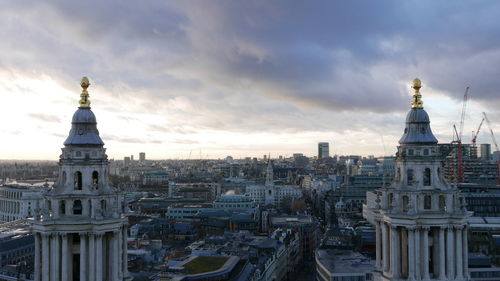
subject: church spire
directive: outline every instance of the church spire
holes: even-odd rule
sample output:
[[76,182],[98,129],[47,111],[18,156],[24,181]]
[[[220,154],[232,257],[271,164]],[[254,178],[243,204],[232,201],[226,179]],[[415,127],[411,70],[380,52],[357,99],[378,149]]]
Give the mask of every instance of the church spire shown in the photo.
[[269,158],[266,172],[266,181],[265,185],[268,186],[272,186],[274,185],[273,176],[273,172],[274,174],[272,163],[270,159]]

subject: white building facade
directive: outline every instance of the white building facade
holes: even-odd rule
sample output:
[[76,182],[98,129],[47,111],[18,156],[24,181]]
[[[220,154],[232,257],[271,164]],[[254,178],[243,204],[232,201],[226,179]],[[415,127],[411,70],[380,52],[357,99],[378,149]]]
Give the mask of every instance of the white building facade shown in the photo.
[[4,185],[0,185],[0,223],[4,223],[27,218],[34,216],[36,209],[40,207],[40,203],[42,198],[42,194],[44,187],[40,185],[38,186],[28,186],[17,184],[8,184]]
[[275,207],[279,207],[281,203],[285,198],[298,199],[303,197],[302,189],[298,186],[292,185],[274,185],[273,176],[273,168],[270,159],[266,171],[266,181],[265,185],[251,185],[246,187],[246,194],[255,202],[262,206],[266,205],[271,205]]
[[35,238],[35,255],[34,268],[36,281],[75,281],[130,280],[127,271],[127,236],[126,219],[123,215],[125,207],[122,194],[108,183],[108,161],[103,142],[99,135],[95,116],[90,109],[87,88],[89,84],[88,79],[84,77],[81,83],[83,89],[79,107],[73,116],[71,130],[60,155],[58,181],[44,195],[41,212],[35,214],[33,222],[33,231]]
[[423,108],[420,92],[421,81],[415,78],[413,85],[415,92],[411,109],[406,118],[406,127],[400,140],[396,160],[396,176],[391,186],[367,193],[367,203],[364,207],[363,214],[376,227],[376,265],[375,280],[469,280],[468,268],[467,221],[471,214],[465,209],[465,200],[456,187],[448,184],[444,178],[442,164],[449,151],[445,151],[431,132],[429,117]]

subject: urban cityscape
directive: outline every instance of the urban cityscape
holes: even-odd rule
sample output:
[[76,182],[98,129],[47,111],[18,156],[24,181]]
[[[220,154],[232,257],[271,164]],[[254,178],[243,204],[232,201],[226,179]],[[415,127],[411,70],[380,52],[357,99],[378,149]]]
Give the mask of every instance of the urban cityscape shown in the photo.
[[[469,18],[469,6],[443,7],[426,0],[410,9],[404,4],[369,4],[361,10],[354,4],[324,3],[312,9],[312,4],[240,3],[223,1],[213,8],[206,2],[188,1],[176,4],[92,3],[11,3],[2,16],[6,34],[13,33],[11,54],[0,55],[0,98],[7,102],[1,115],[0,182],[0,281],[407,281],[500,281],[500,150],[496,138],[500,131],[496,71],[500,57],[493,53],[489,59],[481,58],[486,38],[498,33],[499,3],[486,1],[474,8],[484,16],[474,27],[464,27],[458,17]],[[445,66],[425,65],[439,59],[442,51],[445,65],[453,55],[475,56],[485,69],[494,68],[483,80],[452,71],[454,86],[446,86]],[[369,50],[336,25],[356,33],[348,12],[368,30],[352,36],[368,38],[384,29],[392,41],[379,41],[383,60]],[[455,20],[455,34],[466,34],[479,42],[451,48],[445,44],[448,24],[439,20],[441,16]],[[227,69],[204,56],[221,57],[215,50],[191,53],[185,48],[184,35],[195,45],[208,49],[221,48],[219,39],[231,47],[224,56]],[[436,46],[425,46],[421,52],[407,46],[414,44],[401,34],[418,26],[425,29],[409,36],[427,35],[437,40]],[[282,50],[290,53],[280,58],[263,47],[300,38],[307,40]],[[335,66],[328,68],[314,59],[301,60],[302,52],[334,56]],[[401,14],[407,16],[427,10],[429,24],[399,22]],[[400,52],[412,53],[407,70],[389,66]],[[378,66],[353,75],[355,61],[363,59]],[[305,26],[299,38],[286,32],[303,19]],[[315,20],[332,23],[333,34],[314,24]],[[301,76],[334,71],[341,78]],[[82,64],[81,75],[64,65],[71,61]],[[36,56],[51,45],[56,53],[43,59]],[[117,39],[111,55],[105,34]],[[324,36],[350,41],[328,45]],[[492,38],[488,49],[500,50],[500,42]],[[36,62],[29,72],[23,72],[25,60]],[[32,21],[41,14],[48,15],[39,26]],[[353,68],[340,73],[346,59]],[[387,15],[390,29],[377,15]],[[17,37],[16,29],[34,33]],[[172,85],[174,94],[160,89]],[[21,42],[37,43],[37,50]],[[162,78],[155,82],[144,73]],[[113,28],[127,33],[118,37]],[[81,58],[65,59],[81,52]],[[71,37],[79,43],[68,46]],[[243,13],[234,19],[234,10]],[[337,46],[335,52],[323,48]],[[329,12],[342,19],[331,19]]]

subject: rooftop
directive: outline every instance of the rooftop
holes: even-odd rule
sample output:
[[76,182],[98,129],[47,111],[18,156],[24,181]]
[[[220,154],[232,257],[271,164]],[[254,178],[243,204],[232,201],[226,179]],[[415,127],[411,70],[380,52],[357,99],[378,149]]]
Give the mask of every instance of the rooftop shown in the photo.
[[320,249],[316,252],[316,256],[317,264],[322,266],[331,274],[350,274],[354,275],[358,274],[364,274],[368,272],[372,272],[375,268],[375,264],[374,260],[368,258],[357,252],[349,250]]

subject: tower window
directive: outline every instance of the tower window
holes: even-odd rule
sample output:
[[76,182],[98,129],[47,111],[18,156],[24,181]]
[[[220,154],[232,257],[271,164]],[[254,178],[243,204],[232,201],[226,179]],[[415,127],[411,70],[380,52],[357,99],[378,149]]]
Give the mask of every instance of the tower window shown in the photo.
[[407,183],[410,187],[413,183],[414,177],[414,173],[413,169],[408,169],[407,172]]
[[423,155],[428,156],[429,154],[429,149],[424,149],[423,151]]
[[423,185],[426,186],[431,186],[431,172],[430,168],[425,168],[423,175]]
[[405,213],[409,211],[409,200],[408,196],[403,196],[403,212],[405,212]]
[[65,204],[65,200],[61,200],[60,205],[60,214],[64,215],[65,213],[65,208],[66,210]]
[[75,200],[73,206],[73,214],[76,215],[81,215],[82,213],[82,204],[80,200]]
[[430,195],[426,195],[424,198],[424,209],[428,210],[432,208],[431,207],[432,200]]
[[94,184],[98,184],[99,178],[99,173],[97,171],[93,171],[92,176],[92,181]]
[[61,181],[62,181],[61,184],[64,185],[66,184],[66,177],[67,179],[66,173],[67,172],[63,171]]
[[76,171],[74,177],[74,189],[77,190],[81,190],[82,188],[82,173],[80,171]]

